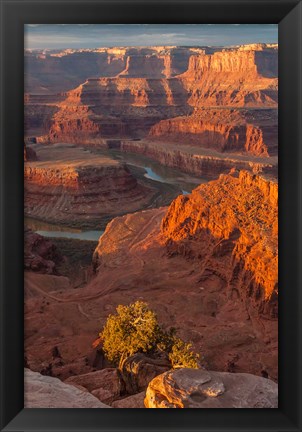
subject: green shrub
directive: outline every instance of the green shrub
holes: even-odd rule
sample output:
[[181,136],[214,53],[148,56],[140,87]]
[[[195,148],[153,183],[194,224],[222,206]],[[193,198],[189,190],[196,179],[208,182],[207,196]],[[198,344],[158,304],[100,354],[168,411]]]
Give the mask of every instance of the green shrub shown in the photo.
[[192,343],[186,343],[181,339],[175,336],[173,345],[169,354],[169,358],[171,362],[173,368],[195,368],[195,369],[199,368],[198,361],[199,355],[195,353],[192,349]]
[[192,351],[192,344],[186,343],[176,336],[176,331],[172,328],[168,331],[164,331],[159,325],[156,314],[150,309],[146,303],[138,301],[128,306],[119,305],[117,308],[117,313],[109,316],[103,329],[99,334],[99,338],[93,343],[93,347],[97,347],[101,343],[106,356],[109,360],[117,365],[122,363],[126,358],[136,353],[141,352],[151,355],[155,355],[161,352],[167,352],[173,368],[185,367],[198,368],[198,355]]
[[138,352],[142,352],[146,353],[155,348],[158,337],[160,331],[155,313],[149,309],[146,303],[138,301],[128,306],[119,305],[117,308],[117,314],[109,316],[103,329],[99,336],[103,344],[103,349],[108,359],[116,364],[122,359],[126,358]]

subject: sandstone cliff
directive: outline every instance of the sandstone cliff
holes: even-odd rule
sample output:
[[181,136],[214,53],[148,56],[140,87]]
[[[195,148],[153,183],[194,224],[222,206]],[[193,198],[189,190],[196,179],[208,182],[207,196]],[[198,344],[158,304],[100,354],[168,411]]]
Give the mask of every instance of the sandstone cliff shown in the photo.
[[277,49],[271,48],[258,50],[257,46],[247,46],[245,50],[239,48],[227,49],[211,54],[203,54],[190,57],[188,69],[186,72],[179,76],[185,87],[190,93],[188,104],[195,106],[276,106],[278,93],[277,64]]
[[202,147],[215,149],[221,152],[244,152],[258,156],[271,156],[277,154],[277,114],[276,110],[235,110],[226,109],[220,110],[216,108],[212,109],[204,109],[196,109],[193,114],[189,116],[175,117],[171,119],[162,120],[153,126],[149,132],[149,138],[153,140],[159,140],[167,142],[180,143]]
[[[249,155],[239,155],[231,153],[226,154],[212,149],[205,150],[196,145],[191,145],[175,144],[175,142],[168,143],[163,141],[158,142],[153,140],[149,141],[144,141],[121,140],[115,142],[115,148],[127,153],[141,154],[159,162],[162,165],[178,169],[184,172],[190,173],[204,178],[215,179],[222,173],[228,173],[231,169],[235,168],[239,170],[247,170],[254,173],[269,173],[277,178],[277,167],[276,158],[256,157]],[[110,146],[110,142],[107,142],[107,146]]]
[[[121,298],[121,289],[127,289],[128,299],[142,298],[148,301],[167,325],[178,326],[182,323],[180,330],[185,340],[193,340],[195,348],[204,355],[211,368],[228,371],[248,371],[277,379],[277,326],[278,304],[278,262],[277,183],[243,171],[238,175],[221,175],[218,180],[200,186],[189,195],[178,197],[167,210],[163,209],[148,211],[114,219],[108,226],[94,254],[94,263],[98,276],[87,288],[91,294],[100,286],[103,299],[110,298],[111,302]],[[122,276],[127,269],[126,281]]]
[[186,93],[177,79],[166,80],[164,79],[136,78],[123,76],[119,78],[107,78],[89,79],[78,87],[66,94],[66,99],[59,104],[59,110],[52,118],[48,139],[52,141],[58,141],[63,139],[76,142],[88,141],[96,137],[124,137],[145,135],[147,130],[155,123],[161,119],[171,116],[180,115],[186,112]]
[[[278,290],[278,186],[276,182],[268,181],[261,177],[241,171],[238,177],[221,175],[217,181],[200,186],[192,192],[190,196],[179,196],[171,205],[162,223],[162,231],[167,241],[169,253],[179,253],[194,259],[204,260],[207,256],[207,251],[213,247],[213,254],[217,261],[222,257],[231,253],[232,258],[225,270],[229,273],[225,275],[232,292],[242,291],[242,287],[247,287],[246,292],[239,295],[250,298],[257,302],[262,298],[266,301],[271,299],[275,302]],[[217,265],[217,271],[223,273],[223,265]],[[272,314],[278,313],[274,306]],[[265,301],[261,309],[267,306]]]
[[[49,131],[39,140],[46,141],[64,141],[82,143],[91,143],[103,138],[142,138],[148,135],[153,139],[185,143],[189,145],[193,143],[203,148],[212,148],[219,151],[244,152],[259,156],[275,155],[277,151],[277,99],[278,89],[277,66],[278,50],[276,46],[258,44],[227,49],[162,47],[111,49],[106,49],[96,52],[67,52],[55,57],[58,63],[74,57],[101,56],[105,63],[99,63],[94,73],[86,75],[79,86],[62,94],[63,100],[41,104],[27,103],[28,128],[43,127]],[[121,65],[117,74],[106,67],[107,62]],[[53,62],[54,57],[50,55],[50,68],[54,67]],[[271,108],[262,114],[256,109]],[[40,62],[48,62],[47,57]],[[214,105],[215,111],[211,110]]]
[[58,52],[36,53],[25,51],[25,80],[27,92],[38,92],[44,94],[69,90],[84,82],[87,78],[96,77],[110,77],[118,75],[155,78],[170,77],[183,72],[187,69],[189,57],[192,52],[190,48],[180,47],[135,47],[121,48],[117,47],[109,48],[87,49],[75,50],[69,49]]
[[66,224],[78,226],[96,226],[100,228],[112,217],[119,214],[134,211],[150,201],[155,192],[153,189],[140,184],[132,175],[127,167],[110,158],[96,155],[79,148],[73,148],[67,145],[59,145],[50,149],[47,145],[39,149],[39,160],[25,163],[24,173],[25,179],[25,215],[49,222],[60,224]]
[[[277,150],[277,113],[275,109],[277,105],[278,86],[277,69],[277,48],[260,45],[250,45],[232,49],[226,49],[212,53],[205,52],[190,57],[188,71],[178,76],[188,94],[187,104],[195,108],[193,114],[161,121],[153,126],[149,132],[149,136],[156,140],[165,140],[190,144],[194,143],[202,147],[208,147],[223,151],[241,151],[260,156],[266,156],[276,154]],[[266,112],[254,110],[257,107],[261,108],[265,107],[274,109]],[[234,110],[234,107],[244,107],[253,109],[243,111]],[[232,110],[218,108],[232,107]],[[210,109],[213,105],[216,109]]]

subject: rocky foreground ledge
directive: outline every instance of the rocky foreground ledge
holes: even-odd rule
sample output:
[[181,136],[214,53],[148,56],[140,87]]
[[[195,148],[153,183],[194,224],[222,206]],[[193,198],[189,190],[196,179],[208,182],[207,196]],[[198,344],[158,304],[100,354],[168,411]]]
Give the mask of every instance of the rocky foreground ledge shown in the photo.
[[57,378],[41,375],[40,373],[34,372],[28,369],[24,369],[24,407],[27,408],[110,408],[110,407],[102,403],[84,388],[81,389],[71,385],[64,383]]
[[[211,372],[204,370],[183,368],[176,370],[171,370],[161,374],[152,379],[146,390],[130,395],[117,397],[120,389],[116,388],[117,379],[112,379],[113,375],[116,376],[116,371],[109,369],[93,372],[79,377],[75,376],[64,382],[58,379],[25,369],[24,377],[25,381],[25,408],[158,408],[278,408],[278,385],[271,380],[250,374],[238,373]],[[106,398],[111,407],[101,402],[100,399],[104,399],[105,393],[115,393],[116,400]],[[108,390],[110,382],[114,388]],[[96,386],[100,388],[96,391],[92,389]],[[101,378],[105,379],[103,384]]]
[[271,380],[249,374],[240,373],[209,372],[204,370],[188,369],[171,370],[153,379],[149,384],[144,402],[147,408],[278,408],[278,385]]

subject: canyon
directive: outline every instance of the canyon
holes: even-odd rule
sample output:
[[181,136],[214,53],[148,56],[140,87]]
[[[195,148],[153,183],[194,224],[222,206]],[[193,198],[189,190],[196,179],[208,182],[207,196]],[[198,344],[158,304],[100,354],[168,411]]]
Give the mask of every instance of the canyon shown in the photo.
[[228,153],[224,153],[214,150],[201,148],[195,145],[189,145],[178,144],[161,141],[137,141],[123,140],[114,145],[123,152],[147,156],[153,160],[157,161],[164,166],[175,168],[198,177],[203,177],[209,179],[215,179],[222,173],[228,173],[232,168],[248,170],[253,173],[260,173],[269,174],[276,178],[277,174],[277,157],[273,156],[269,158],[250,155]]
[[[58,377],[62,380],[108,367],[102,353],[92,349],[92,343],[102,325],[118,304],[129,303],[138,299],[147,301],[166,327],[175,326],[184,340],[191,340],[195,350],[201,354],[203,367],[209,370],[241,373],[246,371],[277,381],[278,374],[278,266],[277,185],[275,181],[240,171],[227,175],[221,175],[218,179],[197,187],[190,195],[180,196],[174,200],[170,206],[142,211],[115,218],[109,223],[96,248],[93,257],[94,274],[85,286],[76,290],[61,283],[56,290],[49,290],[49,278],[58,278],[62,276],[41,274],[39,284],[33,282],[31,273],[27,272],[30,281],[25,286],[25,352],[27,364],[32,370]],[[54,346],[60,352],[60,359],[53,357]]]
[[25,183],[25,215],[33,218],[63,225],[86,227],[93,226],[104,227],[107,221],[118,214],[132,212],[151,202],[155,195],[156,191],[150,187],[138,183],[136,179],[132,176],[127,167],[106,156],[100,156],[70,145],[61,145],[47,146],[37,148],[37,160],[32,161],[26,160],[24,169]]
[[[247,392],[241,407],[277,407],[278,359],[278,46],[274,44],[253,44],[229,47],[119,47],[72,50],[29,50],[25,52],[25,135],[24,139],[25,287],[24,364],[29,382],[33,383],[32,405],[37,407],[36,390],[45,386],[51,394],[61,390],[67,398],[73,385],[78,390],[79,404],[101,407],[195,407],[239,407],[231,392],[237,393],[253,384],[267,394],[260,400],[254,392]],[[169,371],[169,365],[138,353],[129,359],[128,369],[120,370],[108,361],[101,348],[93,348],[93,343],[108,317],[121,304],[129,304],[138,300],[147,302],[165,328],[176,328],[181,339],[192,342],[193,349],[201,356],[199,376],[203,382],[198,395],[191,394],[190,371],[184,368],[184,399],[178,397],[178,371]],[[231,389],[222,393],[218,401],[204,390],[206,382]],[[88,230],[98,234],[96,238],[73,239],[64,237],[70,230],[84,233]],[[62,238],[51,236],[53,230]],[[47,227],[39,232],[38,225]]]
[[[189,151],[192,147],[229,154],[246,154],[266,159],[277,154],[277,130],[278,82],[277,71],[278,45],[255,44],[231,48],[189,47],[161,47],[119,48],[92,50],[49,52],[42,54],[27,53],[25,69],[26,82],[25,111],[26,115],[25,128],[27,136],[32,136],[39,142],[69,142],[101,146],[104,141],[113,139],[142,140],[142,147],[151,141],[185,145]],[[59,90],[54,83],[55,73],[61,71],[65,77],[69,76],[71,67],[81,66],[81,76],[74,79],[74,88],[65,88],[63,79]],[[37,82],[43,78],[47,83]],[[37,86],[32,90],[33,82]]]

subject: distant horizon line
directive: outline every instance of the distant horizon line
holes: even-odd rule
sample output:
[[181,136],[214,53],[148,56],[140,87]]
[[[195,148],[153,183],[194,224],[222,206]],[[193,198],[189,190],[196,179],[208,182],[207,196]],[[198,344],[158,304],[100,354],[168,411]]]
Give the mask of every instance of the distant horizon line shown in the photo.
[[228,48],[245,46],[254,45],[278,46],[278,42],[251,42],[243,44],[219,45],[196,45],[198,44],[190,45],[163,45],[159,44],[145,45],[110,45],[102,46],[80,47],[75,48],[69,46],[65,47],[53,48],[48,47],[42,48],[35,47],[33,48],[24,48],[24,51],[43,51],[47,50],[52,51],[61,51],[68,50],[79,51],[96,49],[117,48],[132,48],[136,49],[141,48],[150,48],[154,47],[158,48],[162,47],[163,48]]

